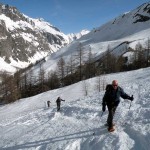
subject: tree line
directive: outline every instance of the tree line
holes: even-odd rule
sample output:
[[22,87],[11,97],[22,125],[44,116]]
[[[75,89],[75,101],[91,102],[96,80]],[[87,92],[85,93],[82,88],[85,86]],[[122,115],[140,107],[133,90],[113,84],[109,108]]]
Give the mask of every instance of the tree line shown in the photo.
[[[136,45],[135,50],[131,49],[125,50],[133,53],[132,58],[130,60],[126,57],[120,56],[118,57],[111,52],[108,45],[108,48],[101,58],[95,59],[95,55],[92,52],[90,47],[86,50],[86,54],[83,49],[81,43],[79,46],[76,54],[71,54],[67,62],[62,56],[58,61],[57,64],[57,70],[46,73],[41,62],[40,64],[40,68],[37,76],[34,76],[32,69],[32,65],[27,68],[18,70],[14,75],[11,75],[6,72],[0,72],[1,83],[0,90],[0,101],[6,103],[10,103],[15,101],[21,98],[24,98],[39,94],[40,93],[69,85],[86,79],[105,74],[117,72],[126,71],[142,68],[150,66],[150,39],[147,42],[147,48],[143,48],[141,44],[139,43]],[[102,81],[100,86],[104,86]]]

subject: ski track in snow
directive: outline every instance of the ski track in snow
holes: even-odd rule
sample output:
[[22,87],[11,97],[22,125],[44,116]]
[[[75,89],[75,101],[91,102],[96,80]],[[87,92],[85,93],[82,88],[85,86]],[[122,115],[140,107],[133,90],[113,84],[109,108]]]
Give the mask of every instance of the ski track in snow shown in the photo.
[[[150,68],[124,73],[105,75],[108,83],[117,78],[127,94],[133,94],[135,98],[130,107],[130,101],[121,99],[120,104],[116,111],[114,121],[116,124],[116,131],[112,133],[109,133],[104,125],[106,121],[108,112],[104,112],[101,118],[101,102],[104,92],[96,92],[94,86],[96,78],[87,80],[89,87],[90,94],[87,96],[83,96],[82,86],[82,82],[57,90],[51,91],[51,99],[60,95],[65,98],[66,102],[62,102],[60,113],[56,111],[56,107],[55,100],[53,100],[50,108],[46,108],[44,104],[43,104],[46,99],[48,100],[50,96],[50,92],[45,92],[40,95],[19,101],[9,105],[0,107],[0,150],[21,150],[19,149],[28,150],[100,150],[148,150],[150,146],[150,76],[149,78]],[[75,93],[74,98],[71,94]]]

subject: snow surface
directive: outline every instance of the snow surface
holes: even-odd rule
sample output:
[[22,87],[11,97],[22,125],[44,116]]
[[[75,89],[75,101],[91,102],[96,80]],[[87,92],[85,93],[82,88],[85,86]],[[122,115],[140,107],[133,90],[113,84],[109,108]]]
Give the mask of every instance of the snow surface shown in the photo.
[[14,72],[12,73],[16,72],[16,68],[12,66],[5,62],[3,58],[0,58],[0,70],[3,71],[12,72],[10,73]]
[[[97,85],[99,77],[92,78],[66,87],[50,91],[28,98],[22,99],[14,103],[6,105],[0,107],[0,150],[132,150],[149,150],[150,144],[150,75],[150,68],[146,68],[128,72],[110,74],[105,76],[101,76],[100,79],[105,79],[108,84],[114,79],[118,79],[120,85],[129,96],[133,94],[135,99],[132,103],[130,101],[121,99],[121,102],[116,111],[114,121],[116,124],[116,129],[114,133],[109,133],[104,125],[107,118],[108,111],[104,112],[102,118],[101,104],[104,91],[98,92]],[[58,96],[59,96],[66,101],[61,103],[61,112],[56,112],[56,104],[55,102]],[[51,106],[47,109],[46,103],[47,99],[51,101]],[[88,96],[85,95],[85,84],[87,86]],[[131,103],[131,108],[129,109]]]

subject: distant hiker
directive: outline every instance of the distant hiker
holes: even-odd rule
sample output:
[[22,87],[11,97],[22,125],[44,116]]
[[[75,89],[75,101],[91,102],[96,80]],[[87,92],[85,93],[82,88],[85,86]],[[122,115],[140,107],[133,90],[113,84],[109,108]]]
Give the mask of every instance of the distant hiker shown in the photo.
[[50,107],[50,103],[52,102],[48,101],[47,102],[47,106]]
[[122,97],[124,99],[128,99],[132,101],[134,100],[133,95],[131,97],[125,93],[121,87],[119,85],[118,87],[118,82],[117,80],[113,80],[112,83],[113,84],[108,84],[106,87],[106,91],[103,98],[102,105],[102,111],[104,112],[106,109],[106,104],[108,109],[109,114],[108,112],[107,124],[106,124],[108,127],[108,131],[112,132],[112,131],[116,130],[114,128],[113,117],[115,113],[116,109],[120,102],[120,97]]
[[61,110],[60,109],[60,107],[61,101],[65,101],[66,100],[62,100],[59,96],[56,101],[57,105],[57,111]]

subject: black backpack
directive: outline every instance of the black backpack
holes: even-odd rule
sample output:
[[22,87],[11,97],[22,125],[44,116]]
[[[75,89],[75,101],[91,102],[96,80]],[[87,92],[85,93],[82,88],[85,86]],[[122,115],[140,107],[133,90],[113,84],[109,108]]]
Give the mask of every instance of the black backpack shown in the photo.
[[106,87],[106,89],[105,89],[107,92],[112,90],[112,88],[113,88],[111,84],[107,84]]
[[107,84],[106,86],[106,90],[105,88],[107,94],[106,95],[105,100],[107,101],[105,102],[112,103],[113,102],[111,97],[111,93],[113,89],[113,88],[111,84]]

